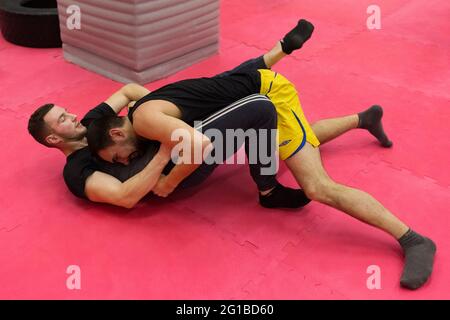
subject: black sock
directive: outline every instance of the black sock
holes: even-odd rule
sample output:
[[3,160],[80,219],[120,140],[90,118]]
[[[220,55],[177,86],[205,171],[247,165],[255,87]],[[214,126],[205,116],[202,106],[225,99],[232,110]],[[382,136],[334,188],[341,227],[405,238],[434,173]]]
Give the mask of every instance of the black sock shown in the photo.
[[410,289],[417,289],[423,285],[428,279],[432,273],[434,258],[436,250],[436,246],[431,239],[424,237],[410,229],[398,240],[404,251],[405,257],[405,263],[400,283],[404,287]]
[[277,186],[266,195],[259,195],[260,204],[264,207],[269,208],[299,208],[304,206],[310,202],[311,200],[307,198],[305,194],[302,189],[294,189],[286,187],[278,183]]
[[298,23],[296,27],[294,28],[288,33],[285,36],[280,42],[282,47],[283,52],[287,54],[291,54],[295,49],[300,49],[305,42],[311,37],[314,27],[311,23],[303,19],[301,19]]
[[389,140],[383,129],[381,120],[383,115],[383,110],[379,105],[374,105],[365,111],[358,113],[359,119],[359,123],[358,127],[363,129],[367,129],[373,136],[375,136],[382,146],[388,148],[392,146],[392,141]]

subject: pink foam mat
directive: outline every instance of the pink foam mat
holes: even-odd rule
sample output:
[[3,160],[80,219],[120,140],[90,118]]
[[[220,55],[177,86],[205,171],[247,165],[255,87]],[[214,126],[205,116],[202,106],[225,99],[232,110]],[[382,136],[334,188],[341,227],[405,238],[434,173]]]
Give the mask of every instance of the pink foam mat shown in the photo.
[[[13,45],[0,38],[0,111],[2,158],[0,205],[0,299],[7,299],[330,299],[450,299],[450,261],[449,218],[450,188],[450,125],[450,42],[449,3],[444,0],[380,0],[382,29],[373,31],[366,29],[367,7],[373,1],[276,1],[272,2],[227,0],[221,3],[221,52],[174,75],[146,85],[151,90],[167,83],[188,78],[213,75],[233,67],[246,59],[263,54],[302,16],[316,25],[315,34],[302,50],[284,59],[274,68],[296,84],[306,116],[311,121],[360,111],[374,103],[385,107],[384,126],[394,143],[393,149],[383,149],[364,131],[355,130],[321,148],[324,165],[334,180],[368,191],[414,229],[431,237],[438,245],[434,274],[421,290],[411,292],[400,288],[399,281],[402,269],[402,257],[399,245],[387,235],[348,217],[336,210],[314,202],[302,210],[269,210],[258,206],[256,190],[245,165],[221,166],[202,187],[167,199],[148,198],[131,211],[76,199],[66,188],[61,174],[65,159],[58,151],[46,149],[33,141],[26,131],[28,117],[35,108],[47,102],[53,102],[81,115],[120,88],[121,84],[64,61],[61,49],[31,49]],[[79,266],[81,271],[81,290],[69,290],[66,285],[69,265]],[[381,290],[370,290],[367,286],[367,268],[372,265],[380,266]],[[295,181],[285,166],[281,164],[280,181],[294,187]]]

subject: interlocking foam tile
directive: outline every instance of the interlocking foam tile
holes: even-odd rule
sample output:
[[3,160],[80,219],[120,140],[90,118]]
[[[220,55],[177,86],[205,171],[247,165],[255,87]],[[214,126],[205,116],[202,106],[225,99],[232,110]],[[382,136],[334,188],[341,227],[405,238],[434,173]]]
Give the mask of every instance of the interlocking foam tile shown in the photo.
[[17,54],[24,48],[9,48],[1,52],[5,59],[0,62],[1,69],[8,70],[4,74],[6,80],[2,82],[2,89],[6,92],[15,93],[0,96],[0,107],[5,107],[17,110],[19,105],[28,102],[30,98],[34,99],[38,97],[52,96],[52,93],[56,90],[62,90],[68,83],[87,81],[91,79],[102,82],[111,82],[69,63],[63,61],[59,51],[55,49],[45,49],[41,52],[36,49],[31,49],[30,56]]
[[[76,201],[60,205],[68,195],[56,193],[42,196],[53,209],[48,211],[41,209],[23,226],[8,234],[2,234],[2,243],[10,242],[16,237],[19,241],[13,246],[9,245],[2,248],[3,253],[1,298],[35,297],[37,289],[42,298],[92,298],[102,296],[108,298],[181,298],[187,295],[192,298],[231,298],[235,292],[239,293],[242,286],[262,262],[250,251],[209,231],[209,224],[187,211],[180,211],[168,204],[161,206],[155,205],[145,207],[139,212],[127,214],[120,210],[113,210],[109,207],[95,206],[86,210],[81,210]],[[65,288],[65,269],[72,264],[80,266],[82,273],[82,284],[83,290],[78,293],[69,291]]]
[[[369,1],[282,0],[272,2],[231,0],[221,2],[221,30],[220,53],[167,78],[145,85],[151,90],[180,79],[216,75],[268,50],[302,17],[312,20],[316,27],[314,35],[301,51],[287,57],[275,67],[297,86],[303,107],[310,122],[323,118],[358,112],[375,103],[384,106],[384,125],[394,144],[393,149],[382,149],[366,131],[357,130],[321,147],[324,165],[331,176],[340,182],[366,190],[418,231],[432,237],[439,246],[432,280],[423,288],[413,293],[399,288],[402,260],[400,248],[388,235],[354,220],[336,210],[314,202],[301,210],[268,210],[258,206],[256,189],[245,165],[222,166],[199,188],[164,199],[148,197],[132,211],[89,203],[71,196],[61,177],[64,155],[36,144],[26,132],[28,115],[40,104],[54,102],[81,116],[120,88],[120,84],[63,61],[61,49],[33,49],[16,46],[0,39],[0,124],[3,130],[0,140],[2,150],[0,180],[2,186],[0,194],[0,298],[38,298],[81,299],[107,298],[204,299],[349,299],[353,298],[388,299],[450,298],[448,265],[450,257],[448,248],[449,164],[449,78],[448,2],[443,0],[378,0],[382,16],[382,30],[368,31],[365,27]],[[367,270],[371,264],[382,268],[381,290],[367,290]],[[81,290],[67,290],[68,265],[81,266]],[[278,179],[290,187],[297,183],[282,163]]]
[[260,281],[255,284],[252,280],[242,289],[247,294],[244,298],[257,300],[262,299],[284,299],[288,300],[297,299],[305,299],[309,300],[314,299],[348,299],[345,295],[333,288],[323,284],[320,275],[317,277],[311,274],[307,276],[281,263],[272,270],[262,275]]
[[[367,35],[359,35],[351,40],[359,47],[364,48],[356,56],[346,42],[336,46],[336,49],[329,53],[324,60],[330,63],[333,62],[336,69],[340,71],[351,72],[367,75],[379,82],[386,83],[395,86],[399,86],[413,90],[423,91],[427,94],[432,95],[438,95],[445,94],[448,99],[448,91],[444,89],[445,78],[448,78],[449,56],[445,49],[437,46],[426,44],[406,41],[395,37],[385,36],[381,34],[372,34],[366,31]],[[383,46],[385,50],[379,50],[380,46]],[[432,64],[433,68],[429,68]]]
[[[218,180],[214,179],[192,197],[185,199],[181,199],[174,205],[180,208],[186,208],[213,224],[217,232],[230,235],[238,244],[250,246],[257,255],[266,257],[277,254],[291,238],[295,238],[304,220],[308,218],[309,208],[298,211],[283,211],[262,209],[258,207],[256,190],[249,178],[243,177],[249,175],[246,168],[238,168],[232,178]],[[213,186],[219,182],[223,188],[231,190],[227,194],[223,194],[223,189],[217,189]],[[237,176],[240,180],[239,187],[233,182]],[[205,201],[205,196],[216,200],[209,202]],[[219,170],[218,175],[225,175],[224,170]],[[219,214],[220,211],[227,212],[227,214]]]
[[[264,3],[257,0],[242,1],[236,0],[231,0],[224,4],[222,10],[222,19],[225,24],[221,27],[225,29],[236,22],[248,18],[258,17],[267,13],[272,13],[271,20],[266,20],[267,24],[280,25],[286,17],[294,16],[309,19],[313,19],[331,22],[336,25],[345,25],[354,28],[360,28],[365,26],[367,15],[366,10],[369,5],[374,4],[373,1],[365,0],[356,2],[351,0],[330,1],[324,0],[310,0],[298,1],[284,0],[268,3]],[[412,1],[404,0],[382,0],[375,3],[381,8],[382,16],[389,16],[401,9]],[[444,7],[444,1],[440,0],[441,7]]]
[[[450,4],[448,1],[438,0],[429,1],[424,0],[420,1],[410,1],[405,7],[389,16],[390,17],[382,22],[383,28],[388,29],[392,34],[414,40],[441,46],[445,48],[450,44],[450,40],[448,36],[450,28],[447,22],[448,18],[448,13],[450,9]],[[436,32],[430,32],[430,28],[423,27],[430,22],[432,18],[432,28]],[[410,18],[414,16],[414,20]]]
[[[347,297],[359,299],[372,298],[400,298],[405,299],[450,297],[447,283],[449,276],[445,269],[449,260],[448,237],[446,237],[449,220],[447,213],[450,200],[449,189],[441,187],[432,181],[418,178],[407,171],[394,169],[384,164],[372,164],[355,176],[349,184],[370,193],[379,200],[390,210],[417,231],[430,237],[436,242],[438,249],[434,273],[430,282],[421,290],[412,293],[403,291],[398,284],[402,269],[402,258],[398,244],[384,233],[343,216],[338,211],[324,207],[318,210],[323,217],[320,224],[312,225],[310,229],[303,232],[298,244],[287,246],[285,250],[289,253],[284,262],[298,272],[316,277],[320,274],[320,279],[328,286],[341,292]],[[381,268],[382,290],[368,290],[366,286],[367,275],[366,270],[369,265],[376,265]],[[441,223],[436,225],[438,219]]]
[[[24,188],[20,196],[28,201],[17,201],[17,189],[9,188],[2,193],[2,202],[5,215],[14,220],[11,226],[0,232],[3,256],[2,260],[3,288],[0,295],[4,298],[22,297],[26,298],[35,297],[36,288],[41,286],[40,297],[49,298],[94,298],[100,296],[111,298],[119,297],[180,298],[187,294],[193,298],[221,298],[242,297],[241,288],[263,262],[248,248],[222,238],[223,234],[217,234],[208,221],[188,210],[178,210],[167,202],[160,206],[157,201],[151,201],[147,207],[144,203],[134,214],[107,206],[88,205],[80,201],[74,201],[65,189],[58,172],[52,169],[61,167],[63,163],[58,163],[59,155],[55,154],[50,158],[42,152],[35,157],[37,162],[27,163],[26,159],[18,159],[18,163],[23,165],[22,169],[5,175],[1,180],[7,185],[31,183],[35,188]],[[81,293],[67,291],[65,287],[65,268],[72,263],[82,267],[82,277],[87,284]],[[35,279],[36,274],[49,275],[42,278]],[[13,121],[9,121],[13,127],[18,124]],[[193,274],[192,270],[198,270],[198,275]],[[19,137],[26,136],[20,131]],[[164,247],[164,254],[159,250]],[[130,269],[130,262],[135,266]]]
[[[86,79],[85,81],[73,82],[58,90],[53,92],[49,95],[42,96],[35,99],[27,101],[21,108],[22,109],[29,113],[33,112],[37,107],[45,103],[51,102],[64,107],[81,117],[86,113],[86,106],[93,108],[100,103],[99,97],[105,97],[104,100],[113,93],[121,88],[122,84],[117,83],[107,79],[102,79],[102,81],[91,79]],[[82,96],[79,92],[83,92]],[[102,84],[99,86],[99,82]]]

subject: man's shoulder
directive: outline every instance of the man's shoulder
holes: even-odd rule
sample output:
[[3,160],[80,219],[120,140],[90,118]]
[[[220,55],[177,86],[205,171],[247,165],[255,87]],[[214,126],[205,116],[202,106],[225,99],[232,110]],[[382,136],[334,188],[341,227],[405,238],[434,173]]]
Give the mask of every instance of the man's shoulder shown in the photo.
[[76,196],[84,198],[85,197],[84,192],[85,183],[88,177],[96,171],[98,170],[98,165],[95,160],[88,148],[86,147],[76,151],[67,157],[66,163],[63,170],[63,176],[66,184],[71,192],[75,194]]
[[95,107],[88,111],[81,121],[82,124],[87,127],[93,120],[107,116],[112,116],[117,114],[114,111],[111,106],[109,106],[106,102],[102,102]]
[[78,150],[71,154],[67,157],[65,166],[64,167],[64,174],[76,174],[83,170],[87,168],[91,168],[96,169],[98,165],[88,147],[83,148]]

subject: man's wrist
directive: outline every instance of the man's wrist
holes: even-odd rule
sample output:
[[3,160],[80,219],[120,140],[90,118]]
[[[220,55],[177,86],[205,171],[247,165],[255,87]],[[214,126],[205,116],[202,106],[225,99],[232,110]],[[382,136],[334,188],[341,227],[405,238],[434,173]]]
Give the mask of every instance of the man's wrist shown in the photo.
[[155,161],[161,165],[168,165],[166,164],[170,161],[170,157],[163,155],[160,153],[156,153],[153,159]]
[[179,180],[174,178],[170,176],[170,174],[164,178],[164,184],[168,187],[172,189],[175,189],[178,185],[181,182],[176,180]]

